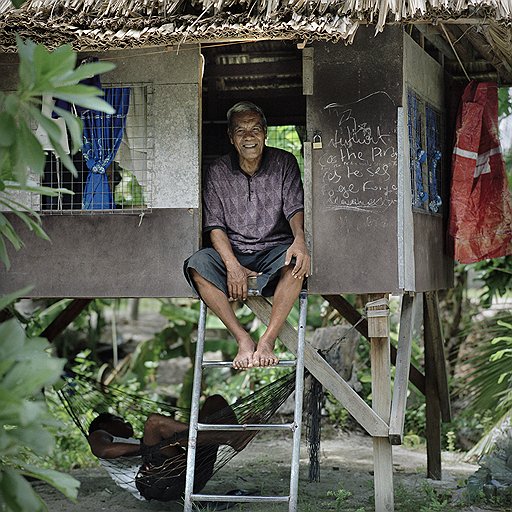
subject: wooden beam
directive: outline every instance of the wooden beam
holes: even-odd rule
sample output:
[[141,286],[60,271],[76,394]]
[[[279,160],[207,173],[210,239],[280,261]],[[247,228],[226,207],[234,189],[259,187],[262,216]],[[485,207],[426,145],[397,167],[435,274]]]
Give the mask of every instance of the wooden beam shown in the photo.
[[281,60],[273,62],[262,62],[234,64],[209,64],[205,69],[205,78],[227,78],[238,77],[246,79],[250,77],[265,77],[288,76],[297,76],[299,80],[302,75],[302,60],[296,59]]
[[[360,321],[356,328],[357,331],[367,339],[368,339],[368,329],[367,320],[363,318],[361,314],[341,295],[323,295],[322,297],[344,317],[348,321],[353,325],[357,324]],[[411,364],[409,372],[411,382],[421,393],[425,394],[425,377],[418,368]],[[397,351],[395,347],[391,345],[391,362],[396,365]]]
[[470,62],[473,60],[472,52],[470,51],[473,50],[463,43],[464,39],[460,34],[457,27],[453,25],[451,26],[445,26],[443,21],[442,26],[443,32],[446,32],[446,36],[450,45],[455,52],[461,60],[463,64]]
[[47,328],[42,332],[41,336],[46,338],[51,342],[60,334],[61,334],[68,325],[77,318],[77,317],[88,305],[93,299],[75,299],[55,318],[53,322],[49,324]]
[[[310,372],[348,411],[369,434],[375,437],[383,437],[387,440],[389,433],[388,425],[350,386],[320,355],[306,340],[304,358],[306,367]],[[271,312],[271,304],[264,297],[248,297],[246,303],[249,307],[263,323],[268,324]],[[296,354],[297,344],[297,332],[287,321],[278,337],[292,353]]]
[[448,375],[446,367],[446,360],[444,350],[444,341],[441,324],[439,316],[437,291],[423,293],[427,309],[427,317],[432,345],[432,352],[433,360],[437,382],[441,412],[443,422],[451,422],[451,414],[450,397],[448,381]]
[[427,477],[437,480],[441,480],[442,476],[441,453],[441,417],[438,387],[437,386],[436,367],[434,359],[433,336],[429,319],[427,306],[426,293],[424,293],[423,310],[424,334],[425,358],[426,395],[426,429],[427,451]]
[[[372,384],[372,408],[383,420],[389,423],[391,407],[390,341],[389,336],[389,311],[387,306],[375,306],[366,308],[370,311],[382,313],[386,316],[368,317],[369,332],[376,334],[370,338],[370,349]],[[392,447],[389,438],[373,438],[374,456],[374,478],[375,512],[388,512],[394,510],[393,478]],[[369,302],[388,297],[387,294],[369,294]]]
[[412,341],[413,327],[415,314],[416,298],[414,294],[404,294],[402,300],[399,332],[395,374],[393,392],[393,396],[390,421],[390,440],[392,444],[402,444],[403,438],[408,386]]
[[446,41],[442,34],[439,32],[438,28],[433,25],[424,25],[418,24],[414,26],[418,29],[418,31],[421,33],[427,38],[430,43],[449,59],[455,61],[456,57],[450,45]]

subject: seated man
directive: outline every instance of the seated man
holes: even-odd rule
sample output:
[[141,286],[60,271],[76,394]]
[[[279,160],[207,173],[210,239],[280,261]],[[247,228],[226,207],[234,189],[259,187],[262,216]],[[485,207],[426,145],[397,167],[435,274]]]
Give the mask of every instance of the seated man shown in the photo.
[[[244,101],[236,104],[227,112],[228,134],[235,151],[215,161],[208,170],[204,184],[203,232],[209,235],[212,247],[201,249],[189,258],[184,265],[185,274],[189,283],[208,306],[223,322],[238,342],[238,352],[233,362],[233,368],[243,369],[255,366],[269,366],[279,363],[274,351],[275,342],[310,270],[310,259],[304,237],[303,189],[297,161],[291,153],[275,148],[265,146],[267,123],[263,111],[252,103]],[[236,317],[229,302],[247,299],[249,277],[256,277],[257,286],[262,296],[274,296],[271,318],[268,327],[256,346]]]
[[[185,490],[186,467],[186,449],[188,442],[188,425],[170,417],[158,414],[150,414],[145,423],[142,441],[134,438],[133,427],[121,417],[106,413],[102,413],[92,421],[89,427],[88,441],[93,454],[99,458],[101,464],[119,486],[127,490],[139,499],[156,499],[163,501],[179,499]],[[257,432],[200,431],[197,438],[196,465],[194,492],[198,491],[204,487],[213,474],[219,445],[228,445],[238,451],[244,447]],[[219,395],[213,395],[206,399],[200,411],[199,422],[237,424],[236,416],[225,400]]]

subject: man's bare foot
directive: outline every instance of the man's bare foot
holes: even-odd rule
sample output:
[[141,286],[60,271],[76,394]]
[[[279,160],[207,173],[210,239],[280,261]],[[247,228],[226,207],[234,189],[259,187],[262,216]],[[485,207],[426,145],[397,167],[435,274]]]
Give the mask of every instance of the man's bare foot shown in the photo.
[[238,345],[239,349],[237,354],[233,361],[233,368],[241,370],[253,367],[253,356],[255,348],[255,344],[249,336],[247,339],[237,340]]
[[257,367],[261,367],[274,366],[278,364],[279,360],[275,353],[273,352],[274,346],[274,342],[269,342],[264,340],[260,340],[254,353],[252,358],[253,366]]

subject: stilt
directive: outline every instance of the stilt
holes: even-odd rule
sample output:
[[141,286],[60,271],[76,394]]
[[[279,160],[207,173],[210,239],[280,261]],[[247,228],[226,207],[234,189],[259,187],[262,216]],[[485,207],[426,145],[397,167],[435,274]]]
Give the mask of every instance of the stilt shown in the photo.
[[427,474],[429,478],[440,480],[442,476],[441,457],[441,420],[445,422],[451,421],[451,413],[448,380],[444,350],[444,340],[439,316],[437,291],[424,292],[423,311],[425,355],[426,395],[426,427],[427,449]]
[[[391,406],[390,344],[389,335],[389,313],[386,294],[373,294],[368,297],[370,301],[367,305],[368,315],[368,328],[371,346],[370,350],[372,382],[372,409],[389,425]],[[374,458],[375,512],[392,512],[394,508],[392,447],[389,437],[373,437],[373,444]]]

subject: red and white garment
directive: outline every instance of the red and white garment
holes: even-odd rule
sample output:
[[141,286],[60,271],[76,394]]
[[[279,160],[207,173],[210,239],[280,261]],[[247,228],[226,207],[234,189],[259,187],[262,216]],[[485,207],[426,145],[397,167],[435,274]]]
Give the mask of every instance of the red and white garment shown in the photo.
[[512,210],[504,162],[502,157],[498,133],[498,89],[496,83],[479,83],[472,81],[465,89],[459,109],[456,128],[456,141],[452,158],[452,173],[449,228],[449,238],[454,250],[454,258],[461,263],[470,263],[489,258],[494,258],[512,254]]

